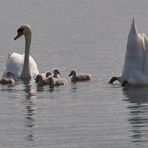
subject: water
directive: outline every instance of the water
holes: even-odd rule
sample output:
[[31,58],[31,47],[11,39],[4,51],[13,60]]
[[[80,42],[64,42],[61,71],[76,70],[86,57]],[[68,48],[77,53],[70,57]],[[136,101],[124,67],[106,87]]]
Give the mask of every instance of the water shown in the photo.
[[[51,91],[48,86],[41,88],[37,88],[33,80],[28,84],[24,84],[20,81],[14,86],[0,86],[0,147],[7,148],[24,148],[28,147],[37,148],[96,148],[98,147],[103,148],[146,148],[148,145],[148,87],[137,87],[123,90],[119,84],[112,86],[107,83],[110,78],[115,75],[120,75],[124,60],[127,37],[133,15],[140,32],[148,33],[148,21],[147,17],[148,11],[147,7],[148,2],[144,0],[139,1],[131,0],[126,0],[122,1],[116,0],[43,0],[32,0],[28,1],[24,0],[13,0],[13,2],[9,0],[0,0],[0,53],[0,76],[4,72],[8,52],[16,52],[23,53],[24,49],[24,38],[14,41],[13,39],[19,26],[25,24],[31,24],[33,32],[31,53],[37,63],[40,72],[43,72],[57,68],[61,71],[62,77],[66,78],[69,82],[67,86],[58,87]],[[72,84],[68,76],[71,69],[75,69],[80,72],[92,73],[92,80],[89,82]]]

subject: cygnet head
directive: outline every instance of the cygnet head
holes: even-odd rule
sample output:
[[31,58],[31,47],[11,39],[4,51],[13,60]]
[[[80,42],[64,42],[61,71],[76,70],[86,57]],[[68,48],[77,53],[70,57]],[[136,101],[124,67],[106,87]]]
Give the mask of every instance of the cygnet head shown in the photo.
[[38,83],[38,82],[43,80],[43,79],[42,75],[38,74],[35,79],[35,82]]
[[15,75],[10,72],[7,72],[6,74],[6,78],[13,79],[15,81],[17,81],[17,77],[13,76]]
[[54,77],[59,77],[60,73],[58,69],[54,69],[53,72]]
[[24,25],[22,26],[17,30],[17,34],[15,38],[13,39],[15,40],[22,36],[22,35],[27,36],[31,36],[32,32],[31,31],[31,27],[28,25]]
[[11,72],[7,72],[6,77],[11,78],[9,77],[14,77],[14,76]]
[[76,71],[74,70],[72,70],[69,75],[70,76],[68,77],[73,76],[75,77],[76,75]]
[[46,78],[47,78],[52,75],[51,72],[46,72],[46,75],[45,73]]

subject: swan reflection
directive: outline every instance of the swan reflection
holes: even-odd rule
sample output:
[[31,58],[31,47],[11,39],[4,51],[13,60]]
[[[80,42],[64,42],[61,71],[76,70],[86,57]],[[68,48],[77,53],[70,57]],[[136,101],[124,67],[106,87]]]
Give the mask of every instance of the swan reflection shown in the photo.
[[27,129],[27,136],[24,138],[28,141],[34,141],[35,135],[34,137],[33,129],[35,125],[35,121],[34,114],[35,116],[36,106],[35,101],[36,97],[37,96],[33,95],[33,90],[31,82],[26,83],[24,84],[25,88],[24,90],[26,93],[26,95],[24,99],[23,103],[25,107],[25,115],[24,113],[25,117],[24,116],[25,120],[25,126]]
[[137,144],[144,143],[144,142],[148,143],[148,138],[147,140],[148,134],[148,87],[131,87],[127,89],[126,89],[123,91],[127,98],[127,100],[125,100],[129,102],[128,108],[129,110],[130,111],[128,120],[131,125],[131,131],[129,132],[132,132],[132,142],[136,143]]

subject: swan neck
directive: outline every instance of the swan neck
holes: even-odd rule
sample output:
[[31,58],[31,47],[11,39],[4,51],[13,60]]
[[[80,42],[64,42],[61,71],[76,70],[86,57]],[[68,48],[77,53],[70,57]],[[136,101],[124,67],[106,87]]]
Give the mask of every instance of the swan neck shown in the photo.
[[31,75],[30,71],[29,60],[30,51],[31,39],[31,35],[27,35],[26,37],[25,35],[25,48],[24,59],[24,63],[21,75],[21,78],[26,79],[31,79]]
[[28,57],[29,57],[30,51],[31,39],[31,35],[29,36],[25,36],[25,56]]

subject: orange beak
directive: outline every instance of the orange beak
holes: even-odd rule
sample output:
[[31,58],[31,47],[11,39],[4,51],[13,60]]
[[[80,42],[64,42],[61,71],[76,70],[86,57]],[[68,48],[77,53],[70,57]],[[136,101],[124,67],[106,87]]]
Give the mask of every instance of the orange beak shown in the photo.
[[20,32],[19,31],[14,39],[15,40],[22,36],[23,34]]

